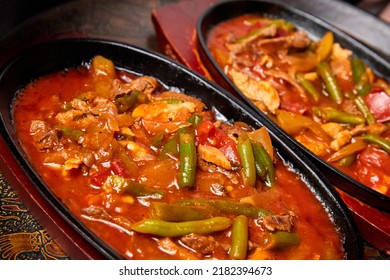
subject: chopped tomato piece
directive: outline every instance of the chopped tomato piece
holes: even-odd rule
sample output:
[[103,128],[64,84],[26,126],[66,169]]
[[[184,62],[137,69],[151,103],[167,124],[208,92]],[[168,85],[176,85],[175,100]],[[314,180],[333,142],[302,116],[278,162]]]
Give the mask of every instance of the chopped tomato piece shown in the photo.
[[109,169],[102,169],[90,175],[90,180],[92,184],[98,186],[102,186],[105,181],[106,181],[107,177],[111,174],[111,170]]
[[197,136],[198,144],[212,146],[217,148],[221,150],[228,159],[234,164],[239,164],[240,162],[236,142],[224,131],[214,126],[214,124],[210,121],[203,121],[197,129]]
[[388,95],[384,89],[375,89],[369,93],[365,98],[367,105],[377,121],[380,122],[385,122],[390,120],[390,96]]
[[108,176],[112,175],[113,172],[116,175],[128,178],[130,175],[126,168],[124,166],[119,159],[113,159],[110,164],[110,168],[105,168],[98,171],[90,175],[90,179],[92,184],[98,186],[102,186],[103,184],[106,180]]
[[117,175],[124,177],[129,177],[130,174],[128,172],[124,166],[119,159],[113,159],[111,162],[111,170]]

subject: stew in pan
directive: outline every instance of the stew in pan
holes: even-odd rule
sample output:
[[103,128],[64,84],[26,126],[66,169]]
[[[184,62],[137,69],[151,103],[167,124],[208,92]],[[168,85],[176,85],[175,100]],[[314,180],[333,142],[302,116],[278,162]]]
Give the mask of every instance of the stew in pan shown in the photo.
[[211,30],[207,43],[212,54],[225,73],[242,93],[289,134],[315,154],[367,186],[385,195],[390,196],[390,131],[388,127],[390,116],[390,84],[378,76],[358,57],[335,41],[332,33],[328,32],[318,41],[311,39],[306,32],[297,28],[291,23],[284,20],[264,17],[257,14],[245,14],[221,23]]
[[18,137],[29,160],[42,179],[69,210],[100,238],[127,259],[341,259],[345,257],[341,238],[324,206],[313,194],[305,183],[304,178],[279,157],[265,128],[254,128],[240,121],[230,122],[214,108],[210,108],[200,100],[175,89],[163,85],[153,77],[136,75],[116,68],[111,60],[98,55],[85,65],[50,74],[33,81],[19,92],[13,106],[14,123]]

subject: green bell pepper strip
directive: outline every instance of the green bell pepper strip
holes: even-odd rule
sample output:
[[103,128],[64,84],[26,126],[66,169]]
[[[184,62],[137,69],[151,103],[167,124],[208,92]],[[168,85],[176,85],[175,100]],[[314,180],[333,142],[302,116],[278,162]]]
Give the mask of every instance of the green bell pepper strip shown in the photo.
[[222,213],[229,214],[239,215],[243,215],[254,218],[259,218],[267,216],[273,214],[269,211],[250,204],[246,204],[234,201],[229,200],[215,199],[194,199],[187,199],[176,202],[176,204],[185,205],[206,205],[214,207]]
[[177,222],[170,222],[154,219],[145,219],[135,223],[131,225],[131,229],[137,232],[142,233],[151,234],[159,236],[170,237],[174,237],[183,236],[191,233],[202,234],[209,234],[215,232],[224,230],[230,227],[232,223],[231,219],[226,217],[214,217],[209,219],[195,221]]
[[242,260],[246,259],[248,247],[248,219],[247,217],[243,215],[239,215],[234,219],[232,229],[231,240],[232,238],[231,245],[231,249],[229,253],[229,258],[235,260]]
[[351,62],[352,74],[355,85],[356,92],[360,95],[363,96],[367,95],[371,90],[371,85],[370,85],[368,76],[363,62],[360,58],[356,57],[352,57],[350,61]]
[[275,171],[272,160],[271,159],[268,153],[265,149],[260,143],[256,142],[252,142],[252,147],[255,163],[255,167],[257,175],[264,180],[267,186],[270,187],[274,186],[275,182]]
[[129,173],[130,174],[137,174],[138,170],[138,166],[134,161],[127,153],[124,147],[122,147],[119,143],[115,152],[115,154],[116,156],[124,166]]
[[324,120],[328,122],[334,122],[346,124],[351,124],[355,125],[359,124],[363,124],[367,121],[366,120],[363,116],[351,114],[328,107],[324,108],[325,107],[313,107],[312,109],[313,113]]
[[157,148],[161,146],[164,139],[164,135],[165,134],[162,133],[158,134],[154,137],[152,139],[149,144],[152,148],[153,147]]
[[252,39],[261,34],[261,32],[262,32],[272,24],[273,23],[270,23],[257,29],[253,31],[242,37],[238,38],[235,42],[235,44],[240,44]]
[[179,143],[180,165],[179,164],[180,173],[178,183],[180,187],[188,187],[190,188],[194,186],[197,160],[197,157],[195,143],[195,137],[193,132],[181,131],[179,134]]
[[344,158],[362,150],[366,148],[368,144],[365,141],[360,138],[356,138],[355,141],[355,142],[349,144],[343,147],[339,150],[333,154],[328,158],[328,161],[331,162],[338,161]]
[[294,233],[283,231],[277,231],[277,232],[269,234],[264,248],[266,250],[271,250],[278,249],[278,250],[290,248],[299,244],[301,239],[300,238],[296,233]]
[[341,104],[343,100],[343,96],[338,84],[335,78],[329,65],[326,61],[322,61],[317,67],[317,71],[322,79],[325,85],[330,97],[338,104]]
[[368,133],[368,134],[363,135],[362,138],[363,139],[368,142],[371,143],[375,144],[385,151],[389,154],[390,154],[390,141],[384,138],[377,135]]
[[323,61],[325,59],[331,54],[334,43],[334,37],[332,32],[328,31],[328,33],[327,31],[319,42],[317,47],[315,51],[317,55],[319,61]]
[[237,147],[240,158],[242,164],[243,176],[244,185],[252,187],[255,187],[256,181],[256,175],[255,162],[252,147],[251,142],[248,135],[246,134],[240,134],[238,138]]

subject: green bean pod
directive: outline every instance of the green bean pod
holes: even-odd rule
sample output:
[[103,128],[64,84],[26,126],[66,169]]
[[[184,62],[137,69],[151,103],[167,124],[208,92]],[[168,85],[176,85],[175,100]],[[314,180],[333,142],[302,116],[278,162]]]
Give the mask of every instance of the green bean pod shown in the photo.
[[346,124],[351,124],[355,125],[359,124],[363,124],[367,121],[366,120],[363,116],[351,114],[328,107],[324,108],[325,107],[313,107],[312,109],[313,113],[324,120],[328,122],[334,122]]
[[360,95],[363,96],[367,95],[371,90],[371,85],[370,85],[368,76],[363,62],[360,58],[356,57],[351,57],[351,62],[352,74],[355,85],[356,92]]
[[377,135],[368,133],[368,134],[363,135],[362,138],[363,139],[368,142],[371,143],[375,144],[385,151],[389,154],[390,154],[390,141],[384,138]]
[[208,219],[195,221],[177,222],[170,222],[154,219],[145,219],[135,223],[131,225],[131,229],[137,232],[142,233],[150,234],[167,237],[172,237],[183,236],[191,233],[202,234],[209,234],[215,232],[224,230],[230,227],[232,223],[231,219],[224,217],[215,217]]
[[117,175],[111,175],[107,177],[105,184],[114,190],[118,193],[125,193],[130,194],[134,196],[141,197],[146,197],[155,199],[159,199],[163,198],[164,194],[164,192],[157,190],[151,189],[137,182],[133,181],[130,179]]
[[199,114],[194,114],[188,119],[188,123],[189,121],[194,127],[198,127],[199,126],[203,119],[203,117]]
[[229,258],[235,260],[242,260],[246,259],[248,246],[248,219],[245,215],[240,215],[235,218],[233,222],[232,230],[232,234],[231,236],[232,240],[231,245],[231,249],[229,253]]
[[375,117],[373,115],[369,109],[366,103],[362,97],[361,96],[357,96],[353,99],[354,101],[354,103],[360,112],[362,113],[366,120],[368,125],[376,123]]
[[178,132],[165,144],[161,151],[159,155],[159,158],[162,159],[168,157],[169,157],[169,155],[176,157],[179,156],[179,132]]
[[126,189],[126,192],[136,196],[142,197],[146,197],[156,199],[160,199],[164,197],[164,192],[159,190],[155,190],[148,188],[140,183],[131,181],[128,185]]
[[245,204],[235,201],[219,199],[187,199],[176,202],[181,205],[206,205],[214,207],[222,213],[229,214],[239,215],[243,215],[254,218],[259,218],[273,214],[269,211],[250,204]]
[[257,142],[253,142],[252,145],[253,152],[255,163],[256,172],[258,176],[264,180],[268,187],[270,187],[274,186],[275,182],[275,171],[272,160],[271,159],[268,153],[265,149],[261,144]]
[[274,249],[280,250],[287,249],[297,245],[300,243],[300,236],[295,233],[288,232],[284,231],[278,231],[274,233],[270,233],[267,237],[264,249],[267,250],[276,250]]
[[130,93],[118,96],[114,101],[115,104],[120,112],[125,112],[135,107],[136,104],[143,103],[147,102],[147,96],[143,93],[140,91],[136,90],[132,90]]
[[256,173],[254,157],[251,142],[247,134],[240,134],[238,138],[237,148],[239,153],[240,159],[242,164],[243,176],[244,185],[252,187],[255,187],[256,181]]
[[344,167],[348,167],[352,165],[355,160],[357,156],[356,153],[352,153],[354,154],[351,154],[337,161],[338,165]]
[[341,104],[343,100],[343,96],[338,84],[335,78],[329,65],[326,61],[322,61],[317,67],[317,70],[325,85],[330,97],[338,104]]
[[163,202],[157,201],[152,201],[150,207],[150,217],[154,219],[162,220],[172,222],[179,222],[186,221],[201,220],[205,219],[210,218],[216,213],[215,208],[204,205],[181,205]]
[[54,128],[59,129],[63,134],[67,136],[71,139],[75,141],[79,141],[81,137],[85,136],[84,135],[84,132],[80,130],[76,129],[74,129],[64,126],[59,125],[54,127]]
[[318,91],[310,81],[305,79],[302,74],[297,74],[297,80],[304,89],[308,92],[315,102],[317,102],[318,101],[320,97],[320,93]]
[[194,134],[190,132],[186,131],[179,133],[179,143],[180,163],[180,167],[179,183],[178,181],[180,187],[193,187],[195,182],[195,178],[197,159]]

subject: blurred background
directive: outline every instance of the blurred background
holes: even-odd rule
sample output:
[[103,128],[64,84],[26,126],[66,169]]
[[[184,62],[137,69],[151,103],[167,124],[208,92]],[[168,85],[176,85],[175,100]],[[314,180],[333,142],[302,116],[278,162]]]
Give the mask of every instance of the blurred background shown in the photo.
[[[0,0],[0,39],[5,34],[20,23],[40,12],[49,9],[66,2],[71,2],[68,0],[13,0]],[[390,0],[343,0],[350,4],[362,9],[390,23]],[[340,0],[329,0],[332,1],[342,1]],[[162,3],[165,1],[157,1]],[[172,2],[171,0],[166,2]]]

